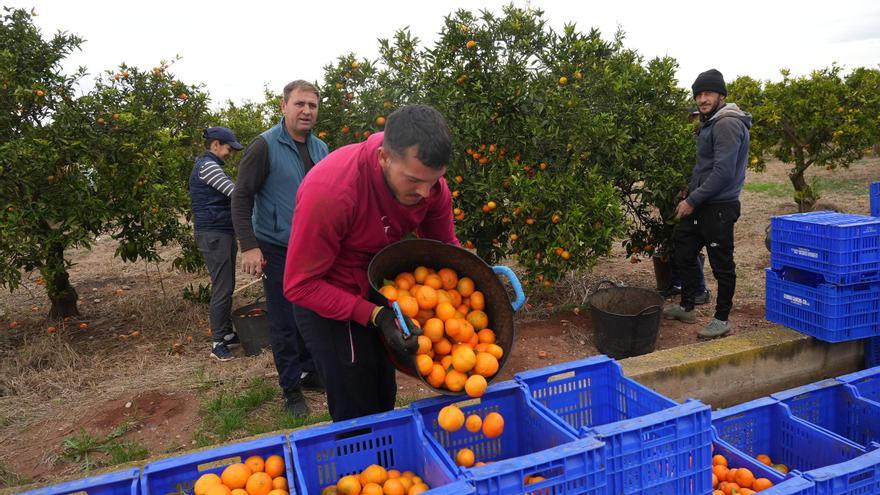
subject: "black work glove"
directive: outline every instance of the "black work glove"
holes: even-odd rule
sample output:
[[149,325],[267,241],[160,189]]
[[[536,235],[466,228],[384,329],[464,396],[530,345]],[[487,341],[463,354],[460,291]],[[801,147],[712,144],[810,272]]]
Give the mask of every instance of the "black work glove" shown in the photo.
[[410,337],[405,337],[400,327],[394,310],[388,307],[383,307],[378,312],[372,322],[382,333],[387,343],[397,352],[403,354],[415,354],[419,346],[417,336],[421,334],[421,330],[414,324],[410,318],[405,315],[403,317],[405,322],[409,328],[410,333]]

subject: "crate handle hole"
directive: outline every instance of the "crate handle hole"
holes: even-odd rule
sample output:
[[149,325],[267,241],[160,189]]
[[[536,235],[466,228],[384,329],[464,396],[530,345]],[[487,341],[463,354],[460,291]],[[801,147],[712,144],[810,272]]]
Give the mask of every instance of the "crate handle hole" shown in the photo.
[[550,383],[557,381],[564,380],[571,378],[575,376],[575,371],[569,371],[567,372],[554,375],[547,378],[547,382]]
[[347,439],[370,434],[374,431],[371,427],[364,427],[349,431],[336,434],[334,438],[336,440],[340,440]]
[[198,465],[198,471],[200,472],[220,467],[223,467],[231,464],[243,462],[240,456],[232,456],[234,457],[225,458]]

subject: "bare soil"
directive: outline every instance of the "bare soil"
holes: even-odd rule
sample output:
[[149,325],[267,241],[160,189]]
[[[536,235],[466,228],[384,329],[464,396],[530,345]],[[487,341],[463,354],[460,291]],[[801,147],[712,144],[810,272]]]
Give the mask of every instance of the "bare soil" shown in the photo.
[[[0,486],[28,481],[52,481],[61,477],[81,474],[78,464],[60,458],[64,439],[84,430],[102,436],[126,423],[132,426],[122,438],[139,442],[154,456],[193,448],[193,436],[201,422],[200,409],[213,390],[238,388],[254,377],[277,379],[269,352],[220,364],[209,358],[209,336],[206,307],[180,299],[182,288],[208,282],[207,276],[174,272],[168,262],[157,265],[127,264],[112,256],[117,243],[101,237],[91,249],[72,252],[71,281],[80,295],[81,318],[67,321],[48,321],[48,300],[36,274],[30,274],[21,289],[0,296]],[[499,379],[510,379],[514,373],[598,354],[592,336],[592,318],[586,306],[589,286],[604,278],[631,286],[653,288],[656,284],[651,262],[630,263],[619,247],[590,274],[570,276],[539,301],[531,300],[517,316],[517,337],[513,353]],[[765,229],[771,216],[796,212],[796,206],[788,195],[748,188],[742,194],[743,214],[736,226],[736,253],[738,284],[732,315],[733,334],[748,332],[764,326],[764,268],[769,266],[769,254],[764,245]],[[869,211],[868,184],[880,178],[880,160],[871,157],[842,172],[810,171],[811,176],[832,177],[846,184],[825,191],[817,209],[832,209],[865,215]],[[711,304],[698,307],[700,317],[697,326],[662,320],[656,348],[664,349],[697,342],[696,331],[713,317]],[[748,173],[747,184],[787,185],[786,166],[772,162],[764,174]],[[399,398],[406,401],[431,395],[418,380],[399,375]],[[235,308],[252,302],[260,292],[257,284],[236,297]],[[323,395],[310,392],[306,394],[313,410],[327,410]],[[707,263],[706,280],[714,295],[715,282]],[[238,273],[239,287],[251,281],[244,273]],[[167,259],[173,259],[176,247],[161,253]],[[46,332],[51,324],[59,329],[54,335]]]

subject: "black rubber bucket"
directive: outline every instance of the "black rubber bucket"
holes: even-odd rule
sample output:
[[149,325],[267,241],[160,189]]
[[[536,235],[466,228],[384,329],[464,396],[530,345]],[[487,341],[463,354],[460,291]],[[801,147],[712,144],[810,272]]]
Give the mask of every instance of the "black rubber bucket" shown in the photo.
[[[497,343],[504,352],[499,364],[499,373],[488,379],[489,383],[500,374],[512,352],[515,339],[514,314],[526,300],[519,281],[509,268],[502,266],[491,267],[476,255],[462,248],[432,240],[422,239],[407,239],[387,246],[374,256],[368,267],[368,276],[371,286],[371,301],[382,306],[388,305],[388,301],[378,290],[386,279],[393,280],[400,272],[412,272],[418,265],[437,269],[445,267],[452,268],[461,276],[470,277],[485,296],[487,316],[496,335]],[[420,379],[430,390],[447,395],[460,395],[464,393],[434,388],[418,373],[414,356],[391,352],[386,344],[390,359],[401,372]],[[506,289],[499,278],[499,274],[505,275],[510,281],[517,299],[511,303]]]
[[243,306],[233,311],[232,316],[233,327],[238,335],[243,349],[246,355],[251,356],[259,355],[264,348],[270,348],[271,344],[269,330],[268,313],[266,304],[260,296],[254,303]]
[[594,340],[597,350],[617,360],[649,353],[655,350],[664,301],[664,297],[654,290],[641,288],[616,286],[601,288],[603,284],[612,282],[601,281],[590,298]]

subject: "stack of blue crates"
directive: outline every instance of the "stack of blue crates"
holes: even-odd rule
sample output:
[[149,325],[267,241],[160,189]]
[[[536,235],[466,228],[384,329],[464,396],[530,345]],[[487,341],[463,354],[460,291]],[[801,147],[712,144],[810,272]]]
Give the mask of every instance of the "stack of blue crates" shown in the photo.
[[[865,363],[866,367],[880,366],[880,336],[869,338],[865,340]],[[871,216],[876,217],[880,217],[880,182],[873,182],[870,187],[870,206]]]
[[766,319],[828,342],[840,342],[880,335],[880,218],[823,211],[774,217],[771,221],[771,268],[766,271]]

